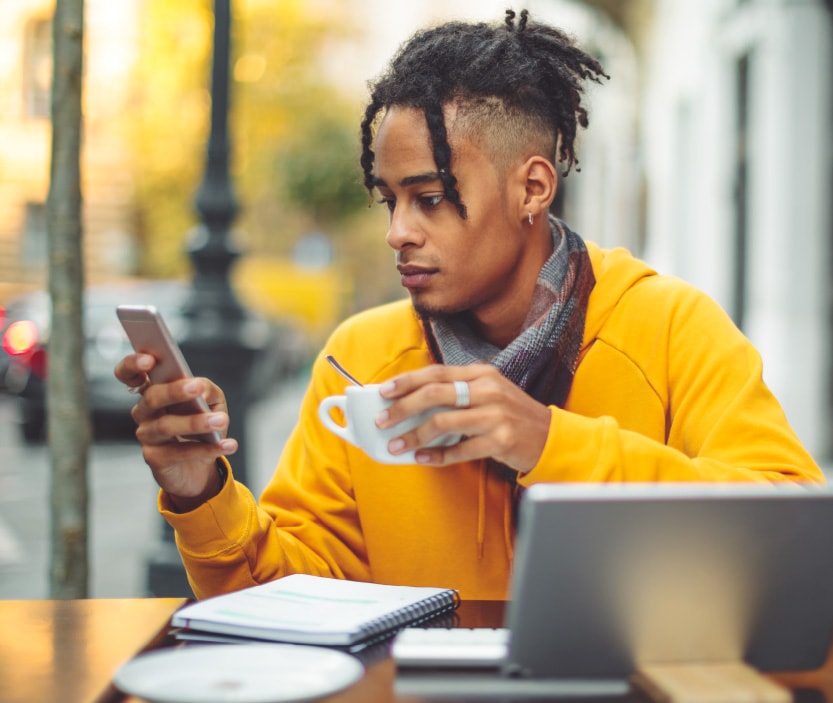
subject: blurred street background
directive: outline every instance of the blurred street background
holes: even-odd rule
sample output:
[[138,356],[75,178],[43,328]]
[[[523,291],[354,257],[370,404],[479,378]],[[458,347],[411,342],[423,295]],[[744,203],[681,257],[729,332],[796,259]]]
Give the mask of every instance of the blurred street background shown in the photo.
[[[361,182],[358,129],[367,96],[366,81],[379,73],[398,45],[419,28],[450,19],[503,21],[506,0],[198,0],[85,0],[82,168],[86,382],[96,434],[89,460],[91,597],[144,595],[148,553],[160,542],[161,522],[155,511],[155,488],[133,439],[128,414],[132,399],[112,378],[113,365],[129,348],[113,314],[116,304],[150,302],[160,307],[196,373],[238,371],[241,383],[222,382],[245,436],[246,481],[257,494],[272,470],[297,409],[310,359],[337,322],[353,312],[403,295],[385,238],[388,211],[370,202]],[[515,6],[574,35],[580,45],[598,57],[611,79],[587,90],[590,126],[577,140],[581,169],[560,180],[554,212],[584,237],[606,247],[625,246],[658,270],[685,279],[714,297],[763,354],[765,377],[798,435],[823,467],[833,461],[833,0],[528,0]],[[51,146],[52,23],[56,0],[5,1],[0,33],[0,598],[48,598],[50,459],[45,439],[47,356],[50,322],[47,211]],[[216,28],[231,32],[226,94],[215,85]]]

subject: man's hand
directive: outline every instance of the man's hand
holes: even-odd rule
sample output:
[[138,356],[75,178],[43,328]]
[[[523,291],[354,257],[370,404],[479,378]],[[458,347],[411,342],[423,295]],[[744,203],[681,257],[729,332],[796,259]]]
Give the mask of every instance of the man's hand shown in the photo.
[[[520,472],[530,471],[540,458],[548,436],[550,421],[550,409],[535,400],[486,363],[464,366],[434,365],[394,377],[382,386],[381,395],[396,402],[377,418],[377,425],[382,428],[391,427],[408,417],[437,406],[455,407],[458,395],[454,385],[454,381],[466,381],[469,387],[469,403],[467,407],[434,414],[420,426],[391,441],[388,449],[394,454],[417,449],[416,458],[419,463],[441,465],[483,458],[493,458]],[[453,447],[425,447],[427,443],[446,433],[461,433],[465,438]]]
[[[137,425],[136,436],[142,448],[144,458],[157,482],[180,512],[188,512],[218,493],[220,483],[216,463],[219,457],[232,454],[237,450],[237,440],[225,438],[229,422],[224,394],[218,386],[205,378],[188,378],[165,384],[147,385],[147,374],[155,364],[155,358],[147,354],[130,354],[120,361],[115,368],[115,377],[130,388],[143,387],[138,402],[130,412]],[[171,407],[199,396],[204,397],[212,412],[186,415],[171,413]],[[224,439],[217,445],[187,439],[188,437],[217,430]]]

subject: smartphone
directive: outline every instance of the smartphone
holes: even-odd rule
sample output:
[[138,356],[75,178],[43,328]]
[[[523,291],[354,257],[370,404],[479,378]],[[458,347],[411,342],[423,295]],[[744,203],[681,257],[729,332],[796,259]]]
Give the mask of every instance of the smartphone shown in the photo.
[[[173,337],[162,315],[156,307],[147,305],[122,305],[117,307],[117,315],[135,351],[149,354],[155,357],[157,363],[148,375],[152,383],[166,383],[193,376],[179,346]],[[194,414],[211,411],[205,400],[202,396],[171,407],[171,411],[178,414]],[[208,443],[218,443],[222,440],[218,431],[196,435],[192,438]]]

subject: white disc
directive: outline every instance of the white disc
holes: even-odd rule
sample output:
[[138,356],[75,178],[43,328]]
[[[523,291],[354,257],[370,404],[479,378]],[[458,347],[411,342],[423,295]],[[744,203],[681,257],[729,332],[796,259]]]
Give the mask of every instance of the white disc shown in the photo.
[[232,699],[236,703],[284,703],[318,698],[343,689],[360,679],[364,670],[358,659],[342,652],[318,647],[285,644],[249,643],[222,645],[193,645],[158,650],[139,655],[119,668],[112,681],[122,691],[154,703],[226,703]]

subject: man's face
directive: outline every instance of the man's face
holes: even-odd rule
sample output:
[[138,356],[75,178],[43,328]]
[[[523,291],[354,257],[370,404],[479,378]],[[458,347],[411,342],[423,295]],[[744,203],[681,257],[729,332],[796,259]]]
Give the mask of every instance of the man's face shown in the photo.
[[451,172],[457,177],[457,187],[467,211],[467,219],[461,218],[453,203],[445,199],[432,152],[430,137],[422,110],[395,107],[388,110],[379,129],[375,145],[375,176],[380,199],[390,209],[390,228],[385,240],[396,252],[402,284],[409,292],[416,310],[431,313],[455,313],[468,311],[484,325],[505,323],[500,319],[516,309],[518,292],[530,290],[529,275],[533,285],[542,264],[525,255],[526,236],[517,205],[517,184],[510,178],[501,179],[493,163],[482,150],[468,140],[456,139],[450,128],[452,152]]

